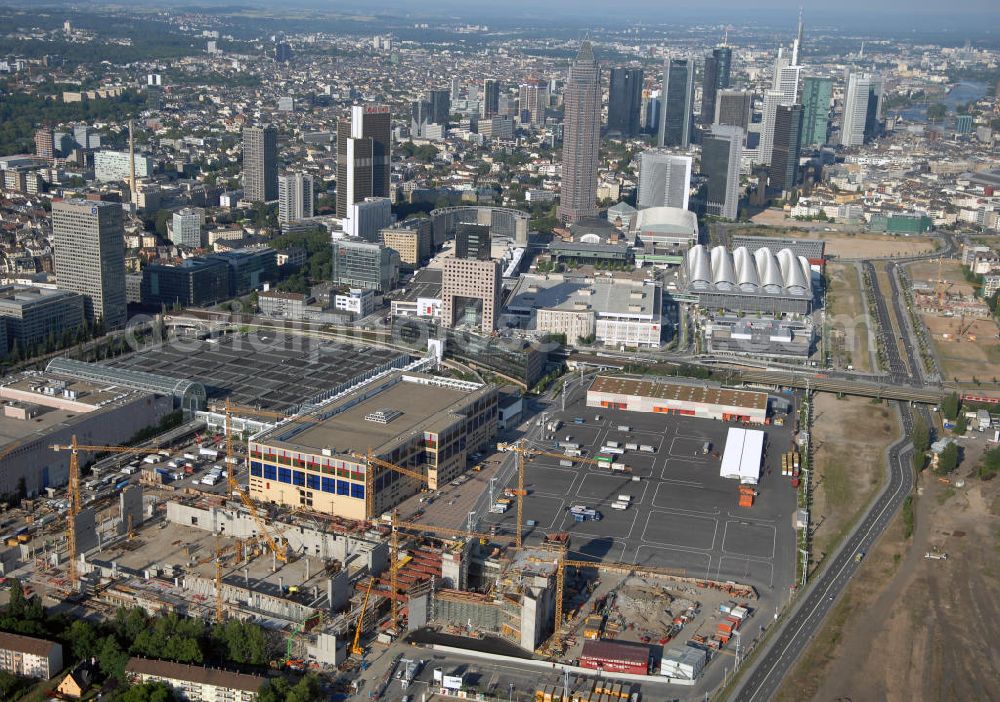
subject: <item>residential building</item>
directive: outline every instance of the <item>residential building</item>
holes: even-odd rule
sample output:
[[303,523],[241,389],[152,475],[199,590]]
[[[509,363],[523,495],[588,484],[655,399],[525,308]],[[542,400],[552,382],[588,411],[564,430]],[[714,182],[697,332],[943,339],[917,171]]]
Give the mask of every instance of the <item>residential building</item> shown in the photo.
[[777,192],[787,192],[793,189],[798,182],[799,148],[802,126],[803,110],[801,105],[779,105],[776,114],[771,158],[768,171],[769,179],[769,188]]
[[611,69],[609,87],[607,128],[609,132],[619,134],[624,137],[637,137],[640,131],[640,114],[643,83],[643,68],[623,67]]
[[664,65],[658,145],[685,148],[689,147],[692,128],[694,88],[694,62],[690,59],[684,58],[678,59],[668,58]]
[[172,224],[171,239],[175,245],[191,248],[199,248],[203,246],[202,229],[204,222],[204,208],[184,208],[173,213],[172,218]]
[[339,239],[334,239],[332,243],[332,282],[356,288],[387,292],[395,288],[399,278],[399,254],[391,248],[356,237],[346,237]]
[[16,676],[48,680],[63,668],[63,653],[61,644],[43,639],[4,632],[0,632],[0,669]]
[[4,355],[16,340],[22,352],[36,344],[43,343],[48,339],[58,340],[64,332],[77,330],[85,324],[85,298],[77,292],[20,285],[0,286],[0,324],[5,330],[5,340],[0,345],[0,355]]
[[123,210],[121,204],[77,199],[54,201],[52,208],[52,221],[55,252],[55,269],[59,289],[80,293],[85,296],[85,311],[88,324],[100,319],[107,330],[123,327],[127,317],[125,287],[124,238]]
[[277,130],[274,126],[247,126],[243,128],[243,174],[245,199],[252,202],[266,202],[275,200],[278,195],[278,175]]
[[802,136],[800,142],[801,147],[825,145],[828,141],[829,135],[829,117],[832,97],[833,81],[829,78],[823,78],[810,76],[803,79],[802,95],[803,117]]
[[419,268],[422,262],[430,256],[431,250],[432,225],[430,220],[426,218],[413,218],[388,228],[381,229],[379,233],[381,244],[396,251],[400,258],[400,264],[408,268],[414,269]]
[[343,218],[348,216],[349,206],[370,197],[389,198],[391,131],[391,116],[389,107],[380,105],[356,105],[352,107],[350,119],[340,120],[337,133],[337,185],[336,216]]
[[714,125],[703,139],[700,169],[702,174],[708,179],[707,188],[706,209],[708,214],[732,220],[737,219],[740,190],[739,182],[743,135],[743,130],[736,126]]
[[878,134],[880,127],[882,91],[882,79],[872,73],[850,73],[844,103],[844,111],[840,142],[843,146],[857,146],[865,144]]
[[639,209],[651,207],[672,207],[687,209],[691,184],[692,160],[691,156],[684,156],[655,151],[645,151],[640,156],[640,167],[637,205]]
[[732,49],[727,46],[714,48],[710,55],[706,57],[704,64],[704,74],[701,109],[701,123],[706,126],[712,124],[715,120],[718,91],[730,87],[731,75]]
[[740,127],[746,133],[750,121],[753,99],[753,95],[750,91],[738,90],[720,90],[717,97],[714,124]]
[[570,68],[564,95],[564,112],[561,193],[557,215],[563,222],[575,222],[583,218],[597,216],[596,197],[600,134],[600,71],[589,41],[584,41]]
[[149,264],[142,270],[140,299],[144,305],[172,307],[176,305],[187,307],[196,307],[212,305],[230,298],[230,268],[226,261],[215,257],[197,257],[185,259],[177,265],[165,264]]
[[392,225],[391,200],[386,197],[369,197],[349,205],[342,225],[345,235],[352,237],[359,237],[367,241],[376,242],[380,231]]
[[314,214],[314,183],[312,175],[300,172],[281,174],[278,179],[278,224],[285,225],[293,221],[311,218]]
[[171,688],[175,696],[186,702],[255,702],[259,692],[266,682],[266,678],[261,676],[235,673],[219,669],[133,657],[127,663],[125,669],[126,674],[133,684],[152,682],[161,682]]
[[[129,163],[130,156],[128,151],[99,151],[94,154],[95,179],[102,182],[128,181],[132,175]],[[136,178],[148,178],[153,175],[154,163],[152,157],[142,154],[136,153],[134,159]]]
[[448,328],[459,326],[477,326],[487,333],[496,329],[500,307],[502,290],[500,265],[497,261],[455,258],[449,258],[444,261],[443,266],[441,300],[442,298],[442,325]]
[[49,127],[44,127],[37,130],[34,137],[36,155],[41,158],[50,159],[54,158],[56,154],[56,148],[53,130]]
[[466,223],[459,223],[456,230],[455,241],[455,257],[465,259],[490,260],[492,244],[490,226],[486,224]]

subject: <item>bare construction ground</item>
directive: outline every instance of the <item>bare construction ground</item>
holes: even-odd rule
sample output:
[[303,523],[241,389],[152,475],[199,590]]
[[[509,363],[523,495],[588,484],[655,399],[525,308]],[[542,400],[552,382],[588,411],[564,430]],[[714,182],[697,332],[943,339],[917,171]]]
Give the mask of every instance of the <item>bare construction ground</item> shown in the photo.
[[[1000,675],[1000,658],[995,643],[1000,632],[1000,481],[984,482],[969,477],[964,488],[942,485],[927,471],[917,480],[920,496],[916,498],[916,526],[911,543],[906,537],[899,517],[872,552],[833,613],[782,688],[777,699],[929,701],[997,699],[996,681]],[[947,555],[947,559],[928,558],[926,554]]]
[[[826,224],[822,227],[809,227],[807,223],[787,219],[784,226],[770,222],[761,222],[764,226],[729,229],[730,234],[743,234],[755,236],[767,236],[806,239],[821,239],[826,241],[826,255],[843,258],[864,259],[907,256],[934,251],[936,247],[935,240],[926,236],[898,236],[862,231],[842,226]],[[753,220],[758,223],[758,217]]]
[[865,398],[853,397],[838,399],[834,394],[819,393],[815,396],[813,432],[814,450],[814,484],[811,520],[813,527],[812,567],[816,566],[843,536],[875,494],[884,479],[885,467],[884,451],[900,434],[898,419],[890,408]]
[[831,325],[829,346],[835,367],[844,368],[852,364],[857,371],[871,372],[872,368],[871,355],[869,349],[869,336],[861,277],[857,267],[849,263],[829,263],[826,268],[829,285],[827,292],[827,318]]

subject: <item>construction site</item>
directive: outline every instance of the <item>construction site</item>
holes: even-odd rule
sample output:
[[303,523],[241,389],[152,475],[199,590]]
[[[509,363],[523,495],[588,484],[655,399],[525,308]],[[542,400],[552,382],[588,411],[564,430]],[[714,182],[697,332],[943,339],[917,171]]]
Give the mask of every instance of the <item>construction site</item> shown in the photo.
[[[76,435],[48,445],[52,455],[68,462],[68,492],[54,487],[4,514],[7,549],[0,554],[3,574],[16,574],[58,607],[112,615],[120,606],[222,621],[231,618],[256,622],[285,642],[273,666],[323,670],[362,677],[371,653],[440,635],[472,651],[504,653],[521,659],[556,662],[580,677],[597,670],[626,677],[619,692],[636,690],[642,681],[695,685],[716,656],[736,653],[742,624],[774,600],[758,593],[788,579],[784,529],[776,529],[771,514],[792,492],[758,490],[765,466],[763,432],[730,428],[721,420],[599,408],[604,417],[580,403],[563,414],[581,441],[553,442],[554,421],[525,423],[513,441],[497,441],[497,389],[416,370],[387,368],[291,416],[224,400],[193,413],[187,422],[149,442],[128,446],[83,444]],[[427,505],[462,489],[483,453],[500,449],[500,471],[490,483],[489,510],[448,527],[419,523]],[[704,471],[713,487],[696,498],[694,482],[667,476],[667,471]],[[748,507],[746,518],[726,519],[716,500],[729,512]],[[560,491],[578,504],[555,505],[549,495]],[[751,394],[738,399],[765,408],[768,398]],[[512,482],[494,495],[493,484],[508,474]],[[762,435],[754,443],[732,432]],[[787,439],[768,438],[776,450]]]

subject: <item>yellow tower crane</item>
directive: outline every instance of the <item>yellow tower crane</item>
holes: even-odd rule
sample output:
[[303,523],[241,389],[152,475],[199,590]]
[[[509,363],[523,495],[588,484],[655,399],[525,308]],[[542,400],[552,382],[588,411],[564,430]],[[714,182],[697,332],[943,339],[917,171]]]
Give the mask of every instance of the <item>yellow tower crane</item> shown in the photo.
[[[76,560],[77,556],[77,536],[75,526],[75,519],[81,509],[79,483],[79,455],[81,451],[88,453],[120,453],[157,454],[164,449],[156,447],[143,448],[139,447],[88,445],[79,444],[76,435],[72,435],[70,445],[62,445],[56,444],[49,447],[54,451],[70,451],[68,490],[70,504],[67,517],[67,539],[69,555],[68,576],[71,590],[75,590],[78,583],[78,576]],[[130,536],[132,531],[130,521],[129,526]]]

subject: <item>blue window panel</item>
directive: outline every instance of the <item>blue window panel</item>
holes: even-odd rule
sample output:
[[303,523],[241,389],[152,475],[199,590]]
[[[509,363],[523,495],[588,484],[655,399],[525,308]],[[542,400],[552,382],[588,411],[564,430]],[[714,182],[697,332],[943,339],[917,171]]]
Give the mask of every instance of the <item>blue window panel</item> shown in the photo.
[[292,481],[291,469],[287,468],[278,468],[278,482],[290,484]]
[[350,483],[342,480],[337,480],[337,495],[350,495]]
[[255,477],[261,477],[263,472],[262,467],[260,463],[251,463],[250,474]]
[[275,465],[264,464],[264,478],[271,480],[277,480],[277,469]]
[[306,473],[306,485],[309,489],[316,490],[321,490],[321,478],[319,475],[311,474]]
[[351,498],[365,499],[365,486],[360,484],[351,484]]
[[261,462],[257,461],[252,461],[250,462],[251,468],[257,467],[256,468],[260,469],[262,465]]
[[305,486],[305,474],[301,471],[293,471],[293,484],[297,486]]
[[323,492],[331,493],[335,493],[336,487],[335,482],[336,482],[333,478],[323,477],[321,481],[322,487]]

